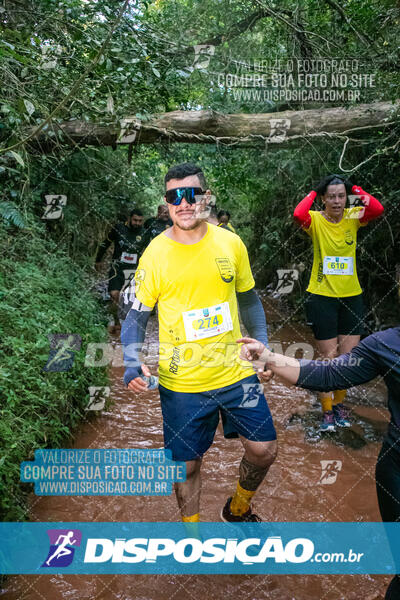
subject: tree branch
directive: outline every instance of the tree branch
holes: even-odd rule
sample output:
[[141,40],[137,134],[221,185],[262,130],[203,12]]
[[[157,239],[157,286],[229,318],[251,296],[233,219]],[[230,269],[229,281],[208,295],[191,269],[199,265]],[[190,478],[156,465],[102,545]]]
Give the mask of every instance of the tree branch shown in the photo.
[[373,41],[369,39],[363,34],[358,31],[352,24],[350,18],[346,14],[340,5],[339,5],[333,0],[325,0],[326,3],[337,12],[338,12],[341,17],[355,34],[361,42],[369,47],[373,47],[377,54],[381,54],[381,53]]

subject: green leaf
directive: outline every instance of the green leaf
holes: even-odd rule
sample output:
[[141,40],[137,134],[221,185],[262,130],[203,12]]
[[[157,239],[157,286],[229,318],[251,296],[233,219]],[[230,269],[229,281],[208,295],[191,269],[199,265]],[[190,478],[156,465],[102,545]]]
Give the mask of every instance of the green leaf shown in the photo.
[[9,43],[4,40],[1,40],[3,44],[7,46],[9,48],[13,50],[15,49],[15,46]]
[[0,203],[0,215],[5,221],[14,225],[19,228],[24,228],[25,224],[23,217],[16,205],[12,202],[5,201]]
[[29,61],[24,57],[14,51],[10,49],[4,48],[5,49],[0,49],[0,56],[3,56],[7,58],[12,58],[16,60],[17,62],[25,64],[29,64]]
[[23,100],[26,108],[26,111],[30,117],[33,113],[34,113],[35,109],[34,105],[29,100],[25,99]]
[[107,98],[107,111],[111,113],[115,112],[114,111],[114,103],[112,95],[110,94]]
[[11,150],[9,152],[14,158],[21,166],[25,166],[24,162],[20,154]]
[[154,67],[152,67],[152,70],[154,74],[157,78],[160,78],[161,76],[160,72]]

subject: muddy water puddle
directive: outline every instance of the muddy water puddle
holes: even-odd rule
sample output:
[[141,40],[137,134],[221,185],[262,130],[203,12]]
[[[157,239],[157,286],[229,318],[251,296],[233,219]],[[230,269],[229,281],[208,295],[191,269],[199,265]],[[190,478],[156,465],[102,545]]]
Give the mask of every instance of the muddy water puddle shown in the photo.
[[[354,424],[351,429],[320,438],[316,432],[321,413],[315,395],[304,390],[288,388],[276,377],[265,388],[278,433],[279,454],[254,502],[255,509],[265,521],[380,521],[376,497],[374,472],[381,439],[388,420],[384,386],[372,383],[354,390],[347,400],[353,410]],[[248,600],[270,599],[275,600],[382,600],[390,578],[376,575],[353,576],[331,575],[280,576],[242,575],[113,575],[95,576],[73,575],[10,576],[0,597],[5,600],[107,600],[202,600],[209,597],[218,600],[233,597]],[[123,368],[114,367],[109,371],[113,405],[96,418],[90,418],[80,427],[73,448],[163,448],[161,408],[157,391],[138,396],[127,392],[122,383]],[[31,521],[179,521],[175,497],[31,497]],[[203,521],[218,521],[221,508],[236,486],[238,466],[242,455],[240,441],[225,440],[218,429],[214,443],[204,458],[201,515]],[[278,315],[273,324],[272,339],[282,343],[283,349],[301,338],[313,344],[307,327],[293,326]],[[322,484],[321,461],[334,460],[341,467],[333,484]],[[155,317],[151,317],[149,342],[153,345],[157,338]],[[157,355],[149,355],[147,362],[156,374]]]

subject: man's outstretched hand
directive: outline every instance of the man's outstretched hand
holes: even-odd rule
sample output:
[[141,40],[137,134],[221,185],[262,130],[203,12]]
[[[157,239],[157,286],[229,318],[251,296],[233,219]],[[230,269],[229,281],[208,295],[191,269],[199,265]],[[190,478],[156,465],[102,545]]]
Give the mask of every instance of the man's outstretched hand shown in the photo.
[[[265,361],[265,355],[269,352],[262,343],[252,338],[246,337],[236,340],[236,341],[243,344],[240,353],[240,357],[242,360],[246,360],[250,362],[256,361],[260,363],[257,367],[257,375],[262,382],[266,383],[272,379],[274,375],[273,371],[267,368],[267,364]],[[264,365],[260,364],[264,361]]]
[[[127,387],[130,390],[138,393],[146,391],[148,388],[148,383],[139,376],[130,381]],[[147,377],[151,377],[151,373],[149,369],[145,364],[141,364],[142,374]]]

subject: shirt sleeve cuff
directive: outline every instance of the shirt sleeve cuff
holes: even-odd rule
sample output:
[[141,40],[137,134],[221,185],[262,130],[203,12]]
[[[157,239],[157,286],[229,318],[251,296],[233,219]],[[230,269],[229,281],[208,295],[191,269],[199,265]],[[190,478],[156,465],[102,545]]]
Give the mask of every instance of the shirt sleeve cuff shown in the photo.
[[125,371],[123,379],[126,386],[130,383],[129,382],[139,376],[141,372],[141,368],[128,367]]

